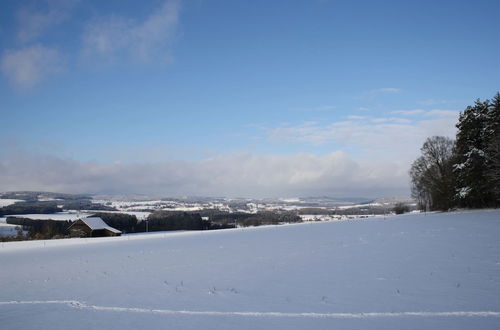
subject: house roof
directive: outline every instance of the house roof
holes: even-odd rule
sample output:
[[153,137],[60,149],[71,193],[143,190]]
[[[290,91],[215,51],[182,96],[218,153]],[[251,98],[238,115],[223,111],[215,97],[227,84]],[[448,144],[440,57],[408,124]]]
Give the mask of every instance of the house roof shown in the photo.
[[117,234],[122,232],[108,225],[99,217],[88,217],[90,218],[85,218],[79,219],[83,222],[92,230],[100,230],[104,229],[112,232]]

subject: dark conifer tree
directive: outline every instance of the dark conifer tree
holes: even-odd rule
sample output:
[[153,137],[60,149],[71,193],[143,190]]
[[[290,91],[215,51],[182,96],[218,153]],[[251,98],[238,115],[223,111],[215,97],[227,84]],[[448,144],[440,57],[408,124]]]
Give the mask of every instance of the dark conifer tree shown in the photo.
[[456,196],[460,206],[471,207],[486,207],[494,205],[493,186],[491,182],[487,177],[488,161],[487,155],[491,133],[490,104],[489,100],[483,101],[477,100],[474,106],[467,107],[465,111],[460,114],[459,121],[457,125],[458,130],[456,140],[454,172],[456,176]]
[[492,186],[492,193],[494,201],[494,206],[500,206],[500,93],[497,93],[494,97],[490,105],[488,125],[488,139],[486,153],[487,151],[487,178],[490,182]]

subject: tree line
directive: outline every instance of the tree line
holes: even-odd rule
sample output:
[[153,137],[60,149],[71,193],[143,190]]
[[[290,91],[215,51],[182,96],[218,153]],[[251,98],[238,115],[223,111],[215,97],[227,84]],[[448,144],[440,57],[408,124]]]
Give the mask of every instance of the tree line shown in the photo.
[[[68,229],[72,222],[70,221],[48,220],[38,220],[26,218],[12,217],[8,217],[5,221],[9,224],[17,225],[22,228],[22,231],[18,231],[17,239],[55,239],[60,238],[71,237]],[[7,237],[2,237],[2,240],[12,240]]]
[[[302,221],[300,217],[294,213],[290,212],[279,213],[273,212],[260,212],[255,214],[243,213],[232,213],[212,210],[197,212],[190,212],[168,211],[162,210],[151,213],[146,220],[139,221],[135,215],[120,213],[99,212],[92,215],[92,217],[99,217],[110,226],[119,230],[125,233],[137,233],[149,231],[198,230],[214,230],[219,229],[234,228],[238,226],[256,226],[270,224],[274,224],[298,222]],[[0,240],[29,239],[41,239],[64,238],[72,237],[68,229],[73,221],[38,220],[20,217],[7,217],[6,223],[20,226],[23,230],[18,232],[18,237],[0,237]],[[208,217],[210,219],[203,219],[201,214]]]
[[23,214],[50,214],[63,211],[63,209],[56,204],[58,203],[52,202],[41,202],[35,201],[37,202],[19,202],[9,205],[0,208],[0,216],[4,215]]
[[434,136],[427,139],[421,149],[421,156],[414,161],[410,169],[411,187],[412,196],[416,199],[420,208],[424,210],[447,210],[458,207],[477,208],[496,207],[500,206],[500,93],[496,93],[492,100],[476,100],[474,105],[469,106],[461,113],[457,125],[456,140],[441,136]]
[[27,201],[17,202],[0,208],[0,216],[4,215],[25,214],[51,214],[64,211],[62,210],[83,210],[106,211],[117,211],[115,208],[90,201],[91,200],[78,200],[74,200],[48,201]]

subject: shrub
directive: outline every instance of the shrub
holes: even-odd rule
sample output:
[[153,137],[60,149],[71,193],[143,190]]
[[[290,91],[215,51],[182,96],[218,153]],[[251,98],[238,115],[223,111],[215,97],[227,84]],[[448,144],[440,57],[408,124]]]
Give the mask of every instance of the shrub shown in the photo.
[[402,214],[408,212],[409,212],[410,209],[409,206],[404,203],[400,202],[396,204],[392,210],[395,214]]

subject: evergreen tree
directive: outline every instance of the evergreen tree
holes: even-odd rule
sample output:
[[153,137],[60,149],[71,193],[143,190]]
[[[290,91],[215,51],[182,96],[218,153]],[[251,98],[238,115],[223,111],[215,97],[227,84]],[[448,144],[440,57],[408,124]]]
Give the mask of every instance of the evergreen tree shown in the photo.
[[493,186],[490,180],[486,177],[488,166],[487,155],[489,144],[492,134],[490,110],[490,102],[477,100],[474,106],[470,106],[460,115],[458,124],[456,125],[458,129],[456,141],[454,168],[456,179],[456,196],[461,206],[470,207],[488,207],[494,204]]
[[494,97],[490,105],[488,125],[488,129],[487,156],[487,178],[490,182],[492,186],[492,193],[494,200],[494,206],[500,206],[500,93],[497,93]]

